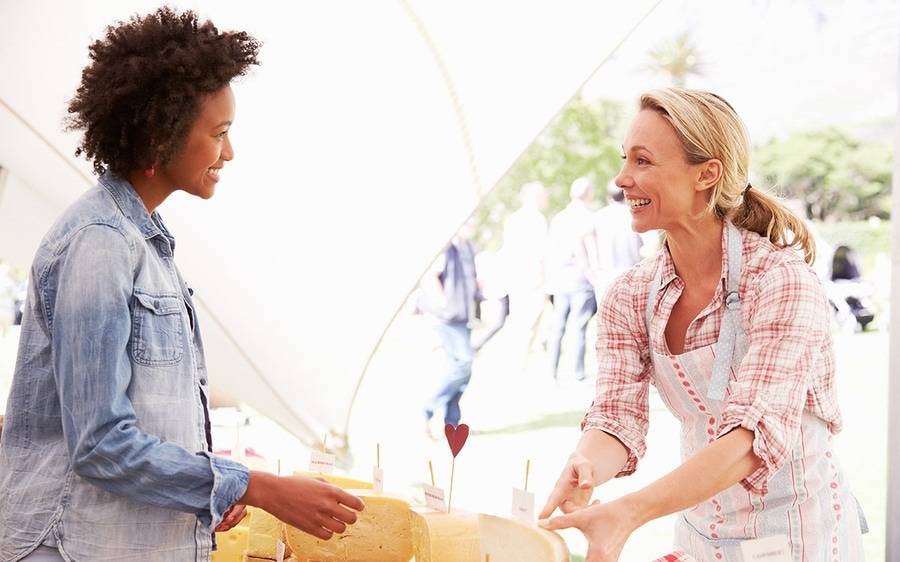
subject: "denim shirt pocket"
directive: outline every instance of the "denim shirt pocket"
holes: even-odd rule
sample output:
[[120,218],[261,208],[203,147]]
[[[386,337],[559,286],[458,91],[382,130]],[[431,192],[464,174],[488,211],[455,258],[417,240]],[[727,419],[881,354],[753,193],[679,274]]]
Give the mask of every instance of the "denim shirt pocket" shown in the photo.
[[173,294],[155,294],[135,287],[134,292],[135,299],[133,317],[132,354],[135,362],[143,365],[152,366],[175,365],[182,360],[184,353],[182,310],[180,298]]

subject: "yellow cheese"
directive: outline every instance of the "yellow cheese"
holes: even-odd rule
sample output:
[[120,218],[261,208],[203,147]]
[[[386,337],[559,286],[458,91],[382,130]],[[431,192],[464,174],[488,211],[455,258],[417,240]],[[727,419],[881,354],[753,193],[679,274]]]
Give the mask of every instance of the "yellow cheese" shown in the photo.
[[373,494],[370,490],[352,490],[351,493],[360,497],[365,503],[365,510],[360,512],[356,523],[348,527],[345,533],[333,536],[330,540],[324,541],[293,527],[285,526],[287,541],[299,562],[408,562],[413,554],[410,505],[402,499]]
[[[275,560],[277,552],[277,540],[284,540],[284,524],[279,520],[262,509],[254,508],[248,508],[251,512],[251,518],[249,528],[249,540],[246,548],[248,556]],[[285,548],[286,556],[291,555],[291,548]]]
[[491,562],[568,562],[570,558],[566,544],[558,534],[533,526],[527,525],[508,519],[482,514],[479,517],[479,527],[481,543],[481,559],[484,560],[486,555],[490,555]]
[[481,562],[478,518],[476,514],[455,511],[451,514],[420,508],[413,508],[411,514],[414,552],[416,562]]
[[293,475],[314,478],[318,478],[343,489],[349,489],[370,490],[374,488],[374,483],[344,476],[305,471],[295,471]]
[[228,531],[216,533],[217,550],[212,553],[212,562],[242,562],[244,553],[247,547],[248,541],[249,527],[240,525],[234,527]]
[[[243,562],[273,562],[274,559],[263,558],[247,556],[245,553],[243,560]],[[284,562],[297,562],[297,560],[292,554],[292,556],[284,558]]]

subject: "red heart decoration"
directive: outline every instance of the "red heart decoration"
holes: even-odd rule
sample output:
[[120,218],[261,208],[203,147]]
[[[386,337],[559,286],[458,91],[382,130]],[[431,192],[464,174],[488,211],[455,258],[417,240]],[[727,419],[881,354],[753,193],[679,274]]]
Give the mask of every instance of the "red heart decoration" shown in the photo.
[[462,449],[469,435],[469,427],[465,424],[460,424],[459,426],[455,427],[448,423],[445,426],[445,434],[452,453],[454,458],[457,456]]

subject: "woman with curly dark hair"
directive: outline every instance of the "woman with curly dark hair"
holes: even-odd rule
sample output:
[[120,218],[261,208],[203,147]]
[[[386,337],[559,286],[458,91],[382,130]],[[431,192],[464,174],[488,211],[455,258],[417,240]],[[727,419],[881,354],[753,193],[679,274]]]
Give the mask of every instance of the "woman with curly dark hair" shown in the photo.
[[180,190],[205,199],[213,195],[222,168],[234,155],[228,134],[236,106],[230,82],[257,63],[258,41],[243,32],[220,32],[210,21],[200,21],[194,13],[163,9],[108,28],[105,37],[90,46],[91,62],[83,71],[81,84],[69,107],[71,127],[84,132],[78,152],[92,160],[100,181],[66,211],[45,236],[34,259],[18,355],[0,447],[0,561],[77,560],[205,561],[214,547],[214,531],[231,529],[244,516],[244,505],[257,505],[290,524],[325,540],[354,522],[361,500],[319,480],[252,472],[238,463],[212,455],[208,407],[208,380],[199,323],[189,290],[174,263],[175,241],[155,209],[172,193]]

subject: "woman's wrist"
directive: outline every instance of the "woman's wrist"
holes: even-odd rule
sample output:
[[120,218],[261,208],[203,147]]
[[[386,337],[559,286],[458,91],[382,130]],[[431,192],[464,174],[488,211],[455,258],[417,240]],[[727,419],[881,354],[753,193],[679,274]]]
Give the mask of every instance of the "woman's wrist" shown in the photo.
[[643,495],[641,491],[628,494],[612,502],[617,507],[617,511],[633,531],[647,523],[658,517],[654,503]]
[[261,471],[250,471],[250,476],[245,493],[237,503],[257,507],[264,507],[262,504],[267,494],[266,492],[274,481],[275,476],[269,473]]

